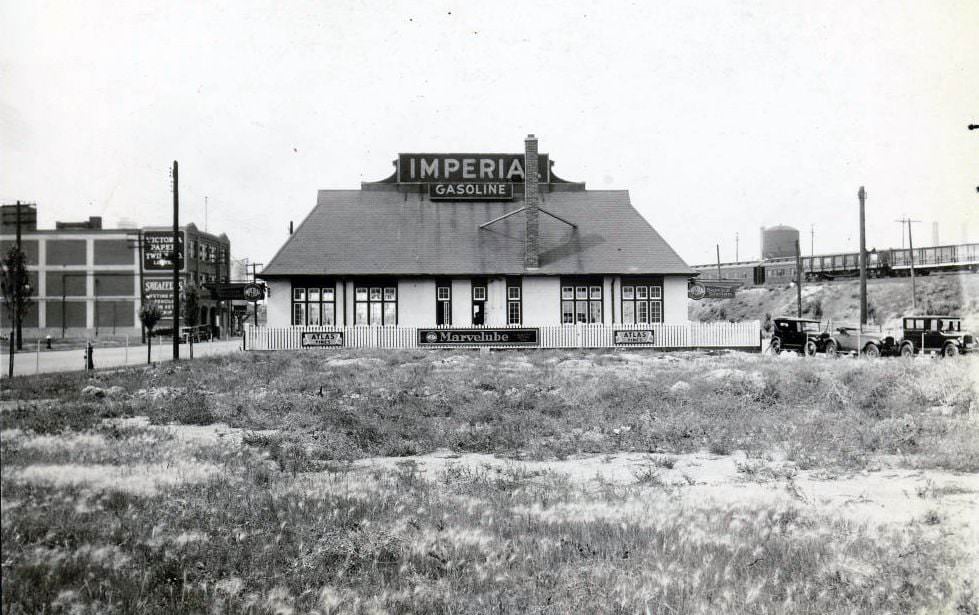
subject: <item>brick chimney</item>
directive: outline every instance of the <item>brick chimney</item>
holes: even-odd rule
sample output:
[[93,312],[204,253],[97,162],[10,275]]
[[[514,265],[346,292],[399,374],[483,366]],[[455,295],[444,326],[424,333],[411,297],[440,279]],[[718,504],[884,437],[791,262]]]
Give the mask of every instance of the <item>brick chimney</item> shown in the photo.
[[524,264],[526,269],[539,269],[539,196],[538,173],[538,143],[536,137],[530,133],[525,140],[525,159],[524,163],[525,179],[525,212],[526,222],[525,245],[525,260]]

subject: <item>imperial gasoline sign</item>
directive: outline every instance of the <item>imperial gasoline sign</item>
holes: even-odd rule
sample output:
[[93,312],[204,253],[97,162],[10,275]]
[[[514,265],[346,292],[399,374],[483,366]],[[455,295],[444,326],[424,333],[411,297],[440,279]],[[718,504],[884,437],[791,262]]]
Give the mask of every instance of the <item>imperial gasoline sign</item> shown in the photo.
[[[399,154],[398,163],[398,183],[493,183],[525,183],[524,154]],[[550,181],[550,167],[547,154],[540,154],[538,165],[538,181],[546,183]]]

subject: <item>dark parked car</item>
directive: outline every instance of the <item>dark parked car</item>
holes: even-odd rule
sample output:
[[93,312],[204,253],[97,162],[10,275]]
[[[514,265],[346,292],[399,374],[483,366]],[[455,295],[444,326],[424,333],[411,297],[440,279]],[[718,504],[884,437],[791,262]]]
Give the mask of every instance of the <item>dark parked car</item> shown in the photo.
[[811,356],[824,349],[825,341],[824,333],[819,320],[786,317],[773,319],[773,336],[769,346],[776,355],[783,350],[791,350]]
[[837,328],[832,333],[823,333],[823,344],[824,352],[831,357],[840,354],[861,354],[872,358],[896,354],[895,338],[882,332],[875,332],[861,331],[860,327],[850,326],[842,326]]
[[977,345],[974,336],[968,332],[961,330],[961,318],[952,316],[930,315],[908,316],[903,318],[903,336],[899,344],[899,352],[902,357],[910,357],[922,352],[935,352],[948,357],[977,350]]

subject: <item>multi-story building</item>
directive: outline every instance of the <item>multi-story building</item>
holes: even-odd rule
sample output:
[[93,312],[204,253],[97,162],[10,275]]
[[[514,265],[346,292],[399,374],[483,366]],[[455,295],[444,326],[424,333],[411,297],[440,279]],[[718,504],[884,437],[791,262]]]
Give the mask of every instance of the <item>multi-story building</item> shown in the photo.
[[[57,222],[54,229],[38,229],[36,205],[20,205],[20,232],[22,249],[26,255],[32,292],[29,308],[21,324],[24,337],[66,337],[140,334],[139,308],[143,299],[159,302],[166,317],[158,326],[158,330],[172,329],[172,229],[162,227],[105,229],[99,216],[83,222]],[[229,281],[230,242],[225,234],[215,235],[201,232],[191,223],[180,229],[182,251],[179,261],[182,284],[202,285]],[[201,295],[198,323],[213,326],[217,334],[227,330],[231,322],[231,302],[213,300],[206,290]],[[17,240],[16,205],[3,205],[1,209],[0,248],[4,251]],[[9,315],[3,310],[0,326],[9,330]]]

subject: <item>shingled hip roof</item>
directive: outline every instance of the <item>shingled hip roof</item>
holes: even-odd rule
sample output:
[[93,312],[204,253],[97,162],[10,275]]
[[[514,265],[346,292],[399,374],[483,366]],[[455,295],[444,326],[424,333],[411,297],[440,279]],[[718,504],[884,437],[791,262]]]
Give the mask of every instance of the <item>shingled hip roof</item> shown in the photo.
[[[259,276],[266,278],[312,275],[323,276],[390,275],[517,275],[530,273],[524,267],[524,217],[520,213],[483,228],[479,227],[524,205],[520,199],[507,202],[434,202],[417,193],[352,190],[320,190],[316,206]],[[575,224],[576,228],[542,214],[540,222],[540,267],[531,273],[538,275],[611,274],[696,274],[631,205],[627,191],[578,191],[541,194],[541,208]]]

